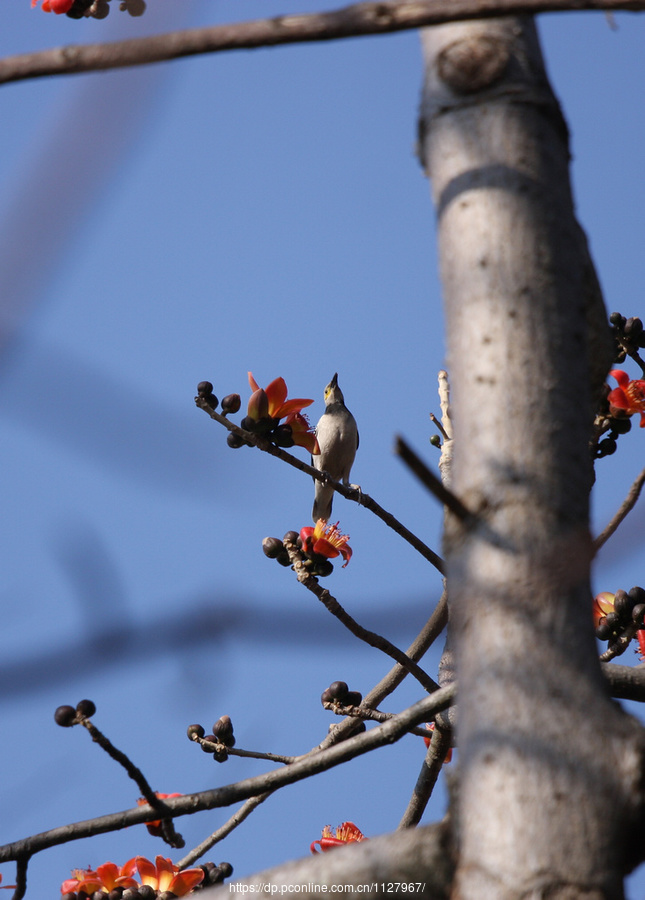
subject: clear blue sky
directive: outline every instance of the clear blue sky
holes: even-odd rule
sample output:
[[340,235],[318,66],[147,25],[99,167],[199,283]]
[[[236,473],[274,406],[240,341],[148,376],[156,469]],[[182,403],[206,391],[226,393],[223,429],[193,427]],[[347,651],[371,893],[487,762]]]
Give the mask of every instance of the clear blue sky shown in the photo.
[[[143,769],[155,790],[187,792],[206,789],[264,771],[261,762],[236,760],[220,767],[185,739],[186,725],[231,715],[240,747],[295,755],[320,742],[332,717],[319,706],[320,691],[339,677],[365,693],[387,670],[390,662],[348,636],[291,574],[263,557],[260,540],[308,524],[313,491],[310,479],[255,451],[228,449],[223,431],[192,405],[197,381],[211,379],[219,396],[236,390],[246,397],[249,368],[262,385],[282,374],[293,396],[315,397],[312,419],[322,414],[322,389],[336,370],[362,435],[352,479],[438,550],[440,511],[392,455],[393,435],[399,431],[431,461],[429,411],[438,411],[435,371],[445,364],[430,189],[414,156],[415,122],[421,79],[418,36],[408,34],[199,58],[138,69],[1,86],[0,285],[3,300],[0,372],[3,627],[0,637],[1,729],[0,843],[134,805],[138,789],[79,729],[60,730],[51,717],[56,706],[90,696],[98,705],[96,724]],[[644,316],[642,147],[645,19],[618,14],[613,32],[602,14],[568,14],[540,19],[548,68],[572,129],[573,173],[580,218],[589,235],[609,308]],[[417,776],[424,747],[413,738],[274,796],[207,858],[230,861],[239,876],[306,853],[323,826],[351,819],[371,836],[396,828]],[[335,571],[327,586],[356,618],[405,647],[424,621],[441,588],[438,574],[368,512],[337,497],[334,509],[355,550],[350,566]],[[325,6],[304,0],[290,7],[273,0],[153,0],[140,20],[114,10],[105,21],[75,21],[30,9],[28,0],[0,4],[0,52],[2,56],[66,43],[95,41]],[[31,860],[29,897],[54,897],[70,868],[167,851],[139,827],[44,852]],[[645,433],[636,428],[600,467],[593,515],[598,528],[610,517],[645,462]],[[645,581],[638,559],[645,514],[639,511],[598,561],[594,587],[611,591]],[[177,821],[190,848],[226,820],[224,809]],[[407,683],[383,708],[395,711],[419,696]],[[440,790],[426,820],[440,817],[444,800]],[[641,897],[645,876],[632,879],[630,900]]]

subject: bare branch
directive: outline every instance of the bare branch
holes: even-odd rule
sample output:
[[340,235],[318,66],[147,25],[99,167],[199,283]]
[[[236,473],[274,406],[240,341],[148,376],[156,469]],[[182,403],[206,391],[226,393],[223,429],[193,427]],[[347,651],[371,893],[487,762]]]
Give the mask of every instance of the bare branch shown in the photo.
[[607,663],[602,663],[601,668],[604,676],[608,683],[611,695],[616,698],[645,702],[645,666],[633,667]]
[[595,554],[614,533],[629,513],[634,507],[639,498],[642,488],[645,483],[645,469],[643,469],[633,483],[625,499],[612,519],[594,541],[593,546]]
[[182,869],[189,867],[211,849],[214,845],[222,840],[247,818],[272,792],[267,792],[250,798],[219,828],[182,858],[177,864]]
[[645,9],[645,0],[446,0],[384,0],[384,2],[365,2],[323,13],[287,15],[264,19],[185,30],[158,35],[101,44],[74,45],[12,56],[0,61],[0,83],[57,75],[78,73],[148,64],[201,54],[307,42],[315,42],[389,33],[468,19],[575,10],[620,10],[636,12]]
[[436,683],[420,666],[386,638],[363,627],[353,619],[327,589],[321,587],[316,578],[312,576],[304,564],[303,557],[296,545],[285,539],[284,546],[288,553],[299,582],[316,595],[326,608],[330,612],[357,637],[371,646],[381,650],[409,671],[428,692],[435,692],[439,687]]
[[452,730],[435,727],[426,756],[423,763],[411,798],[398,827],[399,830],[415,826],[420,822],[437,780],[451,745]]
[[[388,722],[318,753],[311,754],[291,765],[215,789],[166,800],[165,805],[174,818],[209,809],[224,807],[315,775],[377,748],[397,741],[413,726],[430,719],[453,702],[456,695],[456,685],[440,689],[402,712]],[[27,857],[50,847],[98,834],[110,832],[145,822],[150,819],[150,807],[137,807],[131,809],[56,828],[0,847],[0,863]]]
[[422,483],[436,498],[462,522],[473,522],[476,517],[451,490],[445,487],[440,478],[435,475],[423,461],[401,437],[397,436],[395,443],[395,452]]
[[196,396],[195,401],[196,405],[216,421],[251,444],[331,487],[345,498],[358,503],[371,511],[393,530],[402,537],[443,574],[444,570],[443,560],[391,514],[385,510],[368,495],[360,490],[329,479],[328,475],[273,444],[265,438],[246,431],[213,409],[203,396]]

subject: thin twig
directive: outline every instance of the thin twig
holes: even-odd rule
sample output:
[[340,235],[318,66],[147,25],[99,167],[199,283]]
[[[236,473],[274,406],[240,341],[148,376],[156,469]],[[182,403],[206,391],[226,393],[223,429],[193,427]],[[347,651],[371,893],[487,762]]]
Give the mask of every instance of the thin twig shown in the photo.
[[350,616],[328,590],[321,586],[315,577],[311,575],[304,563],[304,557],[296,545],[285,539],[284,544],[299,582],[316,595],[326,608],[330,612],[357,637],[371,646],[381,650],[403,666],[413,675],[426,690],[432,693],[440,688],[435,681],[416,663],[386,638],[363,627]]
[[[424,698],[385,723],[320,752],[314,753],[290,765],[222,787],[167,800],[164,805],[174,818],[201,811],[227,806],[318,774],[374,749],[396,742],[415,725],[429,720],[452,703],[456,694],[456,686],[450,685]],[[59,827],[0,847],[0,863],[31,855],[53,846],[91,836],[114,831],[145,822],[150,818],[150,810],[143,807],[136,807],[124,811]]]
[[402,437],[397,436],[395,443],[395,452],[432,494],[459,519],[465,522],[474,521],[476,517],[453,492],[446,488],[439,477],[435,475],[405,441]]
[[26,854],[25,855],[19,856],[16,861],[16,883],[14,892],[12,896],[12,900],[21,900],[25,895],[27,888],[27,872],[30,856]]
[[376,515],[398,534],[402,537],[443,574],[444,564],[443,559],[410,531],[390,513],[385,510],[368,495],[360,490],[329,479],[328,475],[273,444],[263,437],[246,431],[212,408],[203,396],[196,396],[195,404],[214,420],[223,425],[230,431],[267,453],[278,458],[315,479],[331,487],[347,499],[351,500],[368,509]]
[[284,764],[291,764],[300,757],[281,755],[257,751],[250,751],[228,746],[223,743],[210,741],[193,734],[190,739],[197,743],[209,752],[225,752],[229,755],[247,758],[261,759]]
[[[446,626],[448,617],[447,593],[445,589],[434,611],[406,652],[406,656],[415,661],[421,659]],[[363,703],[367,706],[375,708],[398,687],[409,673],[405,667],[397,663],[363,699]],[[320,744],[319,749],[324,749],[347,738],[356,731],[357,725],[356,720],[348,717],[333,728]]]
[[639,498],[642,488],[645,483],[645,469],[643,469],[633,483],[625,499],[616,513],[611,520],[603,530],[596,538],[593,543],[593,547],[595,554],[615,532],[625,518],[634,507]]
[[[395,714],[381,711],[363,706],[347,706],[333,702],[326,702],[322,704],[324,708],[338,715],[356,718],[369,721],[374,721],[382,723],[392,718]],[[408,733],[425,738],[429,738],[429,732],[427,728],[415,727]]]
[[420,822],[437,780],[451,745],[451,730],[435,727],[434,731],[412,795],[397,829],[402,829],[415,826]]
[[274,792],[267,792],[250,798],[219,828],[182,858],[177,864],[180,869],[189,867],[211,849],[214,845],[222,840],[244,821],[262,802]]
[[575,10],[622,10],[635,12],[645,10],[645,0],[379,0],[357,4],[323,13],[285,15],[276,17],[186,30],[115,42],[69,46],[8,57],[0,61],[0,83],[57,75],[103,70],[154,63],[201,54],[309,42],[325,41],[396,32],[468,19]]
[[88,731],[95,742],[113,759],[126,769],[127,773],[136,783],[148,804],[160,818],[162,825],[162,836],[169,845],[176,848],[182,848],[185,844],[182,836],[175,831],[169,812],[163,801],[158,798],[148,783],[140,769],[133,764],[127,755],[114,746],[104,734],[85,716],[79,716],[79,721]]

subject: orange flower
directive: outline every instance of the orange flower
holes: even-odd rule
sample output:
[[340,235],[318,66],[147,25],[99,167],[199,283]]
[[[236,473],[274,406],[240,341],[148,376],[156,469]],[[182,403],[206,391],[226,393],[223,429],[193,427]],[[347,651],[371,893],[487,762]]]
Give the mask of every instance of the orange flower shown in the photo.
[[73,877],[64,881],[61,886],[61,894],[74,893],[82,891],[90,895],[97,891],[105,890],[109,892],[118,887],[128,888],[137,888],[140,884],[132,877],[135,867],[135,860],[131,859],[121,868],[117,867],[114,863],[108,862],[98,867],[96,871],[89,869],[85,870],[77,869],[73,871]]
[[[150,834],[154,836],[161,836],[161,820],[153,820],[155,821],[145,822],[146,826]],[[165,799],[183,796],[181,793],[172,793],[168,794],[159,792],[155,792],[156,797],[163,800]],[[147,805],[147,800],[144,798],[139,798],[136,803],[141,806]]]
[[603,618],[614,611],[614,604],[615,594],[608,592],[601,592],[594,598],[592,610],[594,628],[598,627],[601,618]]
[[[364,836],[355,824],[351,822],[344,822],[335,829],[335,836],[332,832],[331,826],[327,825],[323,827],[321,839],[311,843],[310,848],[312,853],[326,852],[337,846],[354,842],[360,842],[368,839]],[[320,846],[320,851],[316,850],[316,845]]]
[[250,386],[253,392],[248,405],[248,415],[257,420],[266,417],[280,419],[292,413],[299,412],[313,403],[313,399],[292,399],[287,401],[287,387],[284,379],[280,377],[275,379],[264,389],[260,388],[250,371],[248,377]]
[[[63,14],[69,11],[73,5],[74,0],[42,0],[42,10],[46,12],[53,12],[57,14]],[[32,8],[36,6],[39,0],[32,0],[31,4]]]
[[303,527],[300,531],[303,552],[308,555],[314,554],[331,559],[341,555],[345,560],[343,567],[347,565],[352,555],[352,551],[348,543],[349,536],[341,533],[337,524],[329,525],[322,519],[318,519],[314,528],[310,526]]
[[320,451],[315,433],[312,430],[306,416],[299,412],[293,412],[288,415],[283,425],[291,427],[291,434],[294,444],[305,447],[312,455],[318,455]]
[[639,655],[641,661],[645,661],[645,629],[639,629],[636,634],[639,646]]
[[136,857],[135,864],[141,878],[141,885],[149,885],[160,892],[169,891],[180,897],[190,893],[192,889],[202,882],[205,876],[203,868],[194,868],[181,870],[168,859],[158,855],[154,864],[143,856]]
[[640,427],[645,427],[645,380],[630,380],[628,374],[622,370],[611,370],[610,375],[615,378],[619,386],[610,391],[608,398],[609,405],[618,410],[622,410],[629,416],[640,412]]

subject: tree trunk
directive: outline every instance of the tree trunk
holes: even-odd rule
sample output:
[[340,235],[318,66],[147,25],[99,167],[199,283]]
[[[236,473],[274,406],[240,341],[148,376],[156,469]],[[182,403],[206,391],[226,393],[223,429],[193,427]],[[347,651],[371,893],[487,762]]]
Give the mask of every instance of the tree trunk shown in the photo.
[[624,874],[642,854],[634,832],[642,826],[643,733],[608,697],[599,666],[591,622],[589,496],[593,475],[589,446],[595,399],[611,361],[608,324],[584,236],[575,219],[568,173],[568,135],[561,111],[548,83],[532,18],[443,25],[422,33],[427,70],[420,129],[420,151],[431,179],[439,226],[439,253],[446,308],[448,355],[454,435],[453,490],[475,515],[469,523],[450,520],[445,539],[452,631],[458,678],[459,791],[453,814],[459,855],[452,900],[514,900],[518,898],[622,898]]

